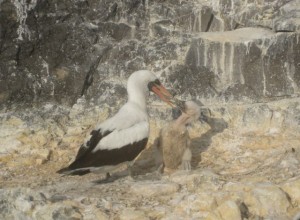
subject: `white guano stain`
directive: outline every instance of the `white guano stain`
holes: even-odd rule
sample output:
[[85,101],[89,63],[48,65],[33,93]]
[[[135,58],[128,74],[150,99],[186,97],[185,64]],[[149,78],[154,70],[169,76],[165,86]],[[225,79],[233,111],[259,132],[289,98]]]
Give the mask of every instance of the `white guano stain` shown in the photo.
[[16,39],[21,40],[25,39],[22,37],[28,37],[30,40],[31,35],[30,31],[27,25],[26,26],[26,21],[28,16],[28,12],[35,8],[36,4],[37,4],[37,0],[31,0],[28,4],[26,0],[14,0],[12,1],[16,9],[18,19],[19,23],[19,26],[17,30],[18,38]]
[[45,84],[49,82],[51,86],[51,96],[54,96],[54,87],[55,87],[51,76],[50,75],[49,68],[49,64],[44,60],[42,60],[42,65],[46,72],[46,77],[42,77],[44,78],[42,79]]

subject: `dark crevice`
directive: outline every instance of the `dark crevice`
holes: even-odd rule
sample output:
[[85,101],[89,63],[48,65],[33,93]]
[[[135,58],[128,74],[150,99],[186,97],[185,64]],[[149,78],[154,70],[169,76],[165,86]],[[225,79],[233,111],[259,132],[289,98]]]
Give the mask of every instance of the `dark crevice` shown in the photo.
[[292,202],[292,200],[289,194],[282,189],[281,189],[284,194],[285,194],[287,199],[291,205],[293,205]]
[[240,28],[244,27],[244,25],[237,22],[234,27],[233,29],[235,30]]
[[211,14],[207,27],[205,31],[206,32],[208,32],[210,30],[212,23],[214,19],[214,15],[212,14]]
[[130,6],[128,12],[129,13],[131,13],[137,9],[141,2],[140,0],[134,0]]
[[32,50],[29,51],[29,56],[32,56],[33,55],[35,50],[35,46],[33,44]]
[[114,3],[110,8],[110,13],[109,13],[104,21],[107,21],[112,18],[116,16],[118,8],[118,4],[116,3]]
[[288,30],[277,30],[274,32],[279,33],[292,33],[296,31]]
[[21,46],[19,45],[18,44],[16,55],[16,61],[17,65],[19,65],[20,59]]
[[217,89],[213,86],[211,82],[208,83],[209,88],[210,88],[214,91],[217,96],[221,96],[221,93],[217,91]]
[[61,18],[61,21],[62,23],[68,21],[66,20],[70,19],[73,14],[74,13],[70,13],[66,15]]
[[81,95],[82,97],[84,94],[92,84],[93,82],[93,78],[95,71],[96,73],[97,68],[101,62],[103,58],[104,58],[106,53],[110,50],[110,47],[107,47],[98,57],[95,61],[91,66],[85,78],[85,80],[82,88]]
[[258,25],[254,27],[267,29],[269,30],[273,30],[272,31],[274,30],[270,27],[263,25]]
[[242,219],[249,219],[250,217],[251,216],[248,208],[244,202],[242,202],[239,206],[239,207],[241,214]]

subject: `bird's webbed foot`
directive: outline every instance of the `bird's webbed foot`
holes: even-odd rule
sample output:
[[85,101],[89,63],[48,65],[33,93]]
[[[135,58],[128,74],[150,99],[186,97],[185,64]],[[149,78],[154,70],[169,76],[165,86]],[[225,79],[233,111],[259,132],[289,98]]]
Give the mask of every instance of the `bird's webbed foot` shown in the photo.
[[162,162],[162,165],[161,163],[155,171],[156,173],[161,175],[162,173],[163,175],[164,169],[164,165]]
[[189,160],[183,160],[181,166],[182,170],[189,171],[191,171],[191,161]]

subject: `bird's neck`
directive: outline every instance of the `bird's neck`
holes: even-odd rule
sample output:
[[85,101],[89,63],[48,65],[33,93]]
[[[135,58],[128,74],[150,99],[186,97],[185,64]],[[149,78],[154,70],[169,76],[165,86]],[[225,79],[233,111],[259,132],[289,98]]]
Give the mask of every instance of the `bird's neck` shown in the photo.
[[145,94],[142,92],[135,92],[133,93],[129,93],[128,102],[133,103],[136,105],[138,105],[141,109],[146,111],[147,105],[146,106],[147,102],[146,100],[147,98],[146,94]]
[[147,86],[144,85],[144,84],[137,80],[129,80],[127,85],[128,101],[129,102],[133,103],[141,108],[141,109],[146,110],[147,99],[149,94]]
[[185,127],[188,121],[189,117],[190,116],[184,113],[182,113],[182,114],[179,118],[174,121],[174,126],[179,127]]

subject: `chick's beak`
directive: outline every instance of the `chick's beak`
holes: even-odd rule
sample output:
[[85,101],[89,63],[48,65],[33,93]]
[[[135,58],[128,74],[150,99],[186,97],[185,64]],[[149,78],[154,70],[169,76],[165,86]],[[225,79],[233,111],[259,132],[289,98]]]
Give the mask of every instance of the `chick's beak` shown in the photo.
[[157,95],[158,95],[160,99],[168,104],[172,107],[173,106],[173,102],[171,100],[173,97],[170,93],[165,87],[160,84],[161,85],[159,85],[156,84],[151,87],[151,91],[152,91]]
[[181,112],[186,112],[186,108],[185,101],[180,100],[176,98],[173,98],[172,100],[172,104],[178,108]]

